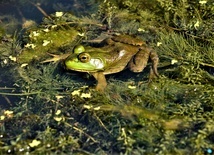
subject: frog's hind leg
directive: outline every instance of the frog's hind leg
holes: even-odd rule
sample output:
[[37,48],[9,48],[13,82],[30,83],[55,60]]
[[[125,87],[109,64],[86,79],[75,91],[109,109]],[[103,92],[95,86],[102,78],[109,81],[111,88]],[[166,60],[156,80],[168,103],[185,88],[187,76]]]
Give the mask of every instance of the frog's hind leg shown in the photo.
[[139,73],[137,72],[142,72],[147,65],[147,63],[149,59],[150,55],[150,50],[146,47],[142,47],[132,58],[128,65],[129,69],[133,72]]

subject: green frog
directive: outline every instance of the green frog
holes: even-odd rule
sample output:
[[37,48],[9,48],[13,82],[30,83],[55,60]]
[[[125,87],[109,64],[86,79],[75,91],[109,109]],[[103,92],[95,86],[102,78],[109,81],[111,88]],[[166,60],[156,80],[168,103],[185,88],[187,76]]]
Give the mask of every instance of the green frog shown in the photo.
[[[102,47],[94,47],[88,46],[84,47],[81,45],[75,47],[72,54],[62,56],[62,59],[64,59],[65,69],[72,70],[82,72],[86,72],[92,75],[97,81],[96,90],[103,91],[107,85],[105,75],[110,74],[116,73],[128,68],[133,72],[137,73],[142,71],[146,66],[149,59],[151,59],[152,64],[151,73],[152,74],[158,77],[157,67],[159,59],[157,53],[151,48],[147,46],[145,42],[140,39],[136,38],[126,35],[121,35],[117,36],[113,36],[103,40],[101,43]],[[55,58],[49,60],[55,61],[58,59],[54,56]],[[49,61],[44,61],[47,62]]]

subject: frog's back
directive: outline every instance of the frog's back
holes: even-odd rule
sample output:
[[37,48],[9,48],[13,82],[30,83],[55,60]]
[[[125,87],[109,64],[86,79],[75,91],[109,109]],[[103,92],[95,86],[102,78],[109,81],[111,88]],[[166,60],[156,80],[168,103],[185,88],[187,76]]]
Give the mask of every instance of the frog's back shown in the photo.
[[117,73],[125,69],[127,66],[129,62],[132,58],[133,56],[136,52],[133,53],[128,50],[129,49],[125,48],[120,47],[122,48],[116,47],[118,48],[114,48],[112,52],[109,52],[109,60],[106,56],[106,61],[107,65],[104,70],[104,74],[110,74]]
[[137,46],[142,46],[146,44],[143,40],[138,38],[127,35],[120,35],[116,36],[116,35],[110,38],[113,40],[113,41],[127,44]]

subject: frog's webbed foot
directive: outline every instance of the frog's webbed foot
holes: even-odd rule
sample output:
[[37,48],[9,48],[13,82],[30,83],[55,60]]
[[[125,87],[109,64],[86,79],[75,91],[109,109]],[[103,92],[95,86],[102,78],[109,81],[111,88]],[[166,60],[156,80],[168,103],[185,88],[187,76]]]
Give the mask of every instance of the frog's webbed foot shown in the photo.
[[101,35],[96,38],[95,38],[91,40],[83,40],[83,42],[91,44],[97,47],[101,47],[107,45],[111,44],[110,43],[109,40],[110,42],[111,35],[110,35],[107,33],[102,33]]
[[52,56],[52,58],[42,61],[41,63],[53,62],[54,63],[58,62],[58,61],[66,59],[69,55],[69,54],[56,55],[54,54],[48,53],[48,55]]
[[150,54],[150,58],[152,62],[152,71],[155,76],[159,77],[158,70],[157,72],[157,67],[159,62],[159,58],[156,52],[152,50],[151,50]]

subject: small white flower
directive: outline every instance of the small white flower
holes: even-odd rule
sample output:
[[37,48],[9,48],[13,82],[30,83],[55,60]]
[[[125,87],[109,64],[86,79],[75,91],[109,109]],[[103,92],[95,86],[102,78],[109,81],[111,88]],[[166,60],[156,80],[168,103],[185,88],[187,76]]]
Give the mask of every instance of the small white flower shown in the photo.
[[89,105],[84,105],[83,107],[87,109],[90,109],[94,107],[90,105]]
[[201,4],[206,4],[208,2],[206,0],[202,0],[198,2]]
[[33,36],[40,36],[38,35],[40,34],[35,31],[33,31]]
[[16,57],[10,56],[9,55],[9,59],[12,61],[16,62],[17,61]]
[[5,59],[3,61],[4,64],[7,64],[8,61]]
[[1,115],[0,118],[0,120],[4,120],[5,118],[5,116]]
[[82,37],[85,36],[85,33],[78,33],[78,35]]
[[138,28],[138,32],[144,32],[146,31],[142,28]]
[[51,42],[47,40],[43,40],[43,42],[42,46],[46,46]]
[[131,89],[136,89],[136,86],[132,85],[128,85],[128,88]]
[[27,48],[31,47],[32,46],[28,43],[24,46]]
[[56,28],[57,26],[58,25],[55,25],[51,26],[51,28]]
[[42,31],[46,32],[49,32],[50,30],[47,28]]
[[62,121],[63,119],[63,117],[54,117],[54,120],[58,122]]
[[63,12],[56,12],[55,15],[57,17],[61,17],[63,14]]
[[95,110],[100,110],[100,106],[99,106],[95,108],[93,109]]
[[57,100],[58,101],[63,98],[64,98],[64,96],[58,95],[55,96]]
[[80,97],[83,98],[91,98],[91,93],[82,93]]
[[162,42],[157,42],[157,46],[163,45],[162,44]]
[[4,115],[12,115],[13,113],[14,112],[10,110],[6,110],[5,112],[4,110]]
[[30,48],[34,49],[36,46],[37,45],[27,43],[25,46],[26,48]]
[[27,63],[23,63],[21,66],[21,68],[22,68],[28,65]]
[[61,110],[57,110],[55,114],[58,115],[61,113]]
[[175,59],[172,59],[171,62],[172,65],[177,63],[179,61]]
[[76,95],[79,96],[80,94],[80,90],[75,90],[71,93],[73,97],[74,96]]
[[197,21],[194,25],[194,28],[197,29],[198,28],[200,23],[199,23],[198,19]]
[[30,147],[35,147],[39,145],[40,143],[41,145],[41,141],[34,139],[30,144],[29,142]]

